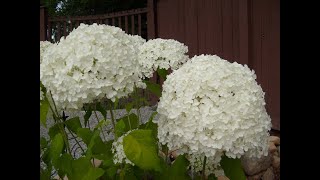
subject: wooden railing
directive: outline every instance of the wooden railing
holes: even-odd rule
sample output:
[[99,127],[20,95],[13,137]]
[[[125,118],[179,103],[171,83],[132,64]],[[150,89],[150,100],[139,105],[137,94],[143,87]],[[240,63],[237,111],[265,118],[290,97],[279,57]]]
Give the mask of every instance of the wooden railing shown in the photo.
[[[134,35],[139,35],[146,39],[151,39],[156,38],[155,17],[155,13],[154,0],[148,0],[148,6],[145,8],[136,9],[124,11],[105,14],[99,15],[81,16],[63,17],[48,17],[45,6],[40,6],[40,41],[49,41],[53,43],[58,42],[63,36],[67,36],[73,29],[78,27],[82,23],[89,24],[93,24],[93,23],[110,25],[119,27],[123,29],[126,33]],[[148,95],[148,98],[151,105],[155,104],[158,100],[157,96],[152,95]],[[151,80],[153,82],[158,83],[162,82],[161,78],[155,73]],[[146,94],[144,90],[140,93]]]
[[120,27],[126,32],[130,34],[137,34],[147,39],[147,8],[143,8],[141,9],[137,9],[106,14],[101,15],[87,16],[62,17],[48,18],[47,35],[46,40],[53,42],[57,42],[63,36],[67,36],[73,29],[78,27],[82,23],[89,24],[93,24],[93,23],[110,25]]

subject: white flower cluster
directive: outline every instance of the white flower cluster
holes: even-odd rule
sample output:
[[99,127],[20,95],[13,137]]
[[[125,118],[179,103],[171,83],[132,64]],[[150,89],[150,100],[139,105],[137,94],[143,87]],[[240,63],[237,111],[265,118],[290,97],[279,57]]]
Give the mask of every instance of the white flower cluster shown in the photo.
[[190,154],[203,154],[209,159],[213,157],[217,160],[224,152],[226,156],[233,158],[239,158],[246,153],[250,156],[260,157],[268,154],[268,141],[269,131],[271,127],[271,120],[265,109],[264,93],[261,87],[256,83],[256,74],[247,67],[235,62],[231,63],[214,55],[201,55],[194,57],[180,68],[169,75],[163,85],[163,90],[157,110],[159,114],[158,127],[158,134],[159,142],[163,144],[167,144],[169,149],[182,149],[183,153]]
[[142,68],[142,72],[144,76],[148,78],[152,77],[153,73],[159,68],[163,69],[167,69],[171,68],[174,69],[178,69],[181,65],[187,61],[189,57],[185,54],[188,52],[188,47],[184,45],[184,44],[172,39],[163,39],[157,38],[159,39],[153,39],[149,40],[145,43],[139,48],[139,62]]
[[132,131],[129,131],[125,134],[118,138],[116,142],[115,140],[112,144],[112,153],[114,153],[113,160],[114,164],[122,163],[125,162],[126,164],[130,164],[134,166],[134,163],[132,162],[126,157],[123,146],[123,138],[131,132],[135,130],[130,130]]
[[[221,153],[219,156],[209,157],[206,159],[205,170],[205,175],[208,176],[213,173],[217,177],[221,176],[225,176],[224,172],[220,165],[221,158],[222,152],[219,153]],[[199,154],[193,153],[195,154],[189,154],[188,153],[187,158],[191,164],[189,165],[193,172],[199,172],[203,170],[204,156],[203,154]]]
[[47,89],[51,91],[54,100],[59,108],[72,110],[81,108],[86,103],[90,103],[101,98],[106,97],[114,101],[116,97],[120,98],[125,96],[132,92],[135,86],[142,88],[146,86],[139,77],[140,73],[137,53],[139,47],[146,41],[139,36],[133,36],[127,34],[119,28],[111,26],[94,24],[90,25],[81,24],[78,28],[72,31],[65,39],[61,38],[60,42],[53,45],[44,52],[43,57],[43,61],[40,66],[40,80]]
[[44,53],[46,49],[52,45],[52,43],[48,41],[40,41],[40,64],[42,62],[43,56]]

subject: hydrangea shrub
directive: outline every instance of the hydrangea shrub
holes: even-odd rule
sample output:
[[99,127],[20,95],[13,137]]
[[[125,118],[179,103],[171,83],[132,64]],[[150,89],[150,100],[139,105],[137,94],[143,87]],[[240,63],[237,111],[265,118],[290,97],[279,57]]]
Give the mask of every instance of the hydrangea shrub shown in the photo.
[[158,107],[157,111],[160,115],[158,122],[158,134],[159,142],[167,145],[169,149],[180,149],[180,153],[190,154],[192,156],[204,156],[208,157],[207,162],[210,163],[212,156],[212,164],[218,164],[223,154],[231,158],[239,158],[246,153],[250,156],[259,157],[268,153],[268,141],[269,131],[271,127],[271,120],[265,109],[264,93],[256,81],[256,74],[247,67],[235,62],[231,63],[217,56],[207,55],[200,56],[195,56],[180,68],[169,75],[163,85],[163,92]]
[[[149,177],[157,179],[176,179],[207,178],[225,176],[240,179],[246,179],[238,159],[242,156],[260,157],[267,155],[268,133],[271,127],[271,120],[265,109],[264,91],[256,81],[256,74],[245,65],[229,62],[215,55],[199,55],[189,59],[187,46],[173,39],[152,39],[147,41],[140,37],[127,34],[119,28],[113,26],[92,24],[92,25],[81,24],[66,37],[61,39],[58,43],[40,42],[40,122],[46,126],[46,117],[51,115],[56,123],[49,128],[50,139],[40,138],[41,159],[44,166],[40,168],[41,179],[51,179],[53,174],[73,180],[118,179],[145,179]],[[140,123],[139,106],[127,103],[125,116],[116,119],[114,112],[120,99],[132,94],[138,88],[146,88],[160,97],[157,110],[146,123]],[[162,92],[159,85],[154,85],[148,80],[156,71],[164,80]],[[64,111],[85,110],[82,123],[79,117],[68,118]],[[93,114],[99,121],[95,127],[89,127],[88,122]],[[108,98],[107,107],[101,106],[100,99]],[[171,161],[169,152],[174,152],[179,156]],[[81,157],[76,157],[73,153],[77,150],[81,151]],[[159,72],[159,70],[174,70],[168,76],[165,71]],[[95,109],[85,109],[84,105],[94,106]],[[98,119],[97,111],[103,115],[103,119]],[[132,96],[139,102],[142,97]],[[132,108],[137,109],[138,115],[133,113]],[[107,140],[105,133],[112,136]],[[158,120],[153,119],[158,112]],[[102,162],[96,165],[97,160]]]

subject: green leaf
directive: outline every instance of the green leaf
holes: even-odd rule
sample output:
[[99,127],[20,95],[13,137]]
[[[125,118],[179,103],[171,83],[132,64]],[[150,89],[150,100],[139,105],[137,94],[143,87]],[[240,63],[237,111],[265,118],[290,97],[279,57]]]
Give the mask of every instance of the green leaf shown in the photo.
[[41,167],[40,172],[40,180],[46,180],[50,179],[51,173],[49,170],[50,169],[42,169]]
[[47,143],[48,143],[46,139],[43,137],[41,137],[40,140],[40,145],[41,149],[46,148],[47,147]]
[[164,80],[166,80],[166,76],[168,75],[168,71],[165,69],[159,69],[158,67],[157,71],[158,75]]
[[156,180],[172,180],[183,179],[187,179],[185,180],[191,179],[187,173],[188,169],[189,162],[188,161],[183,155],[179,155],[171,166],[168,166],[164,164],[164,160],[163,162],[162,160],[165,171],[166,172],[159,174],[155,174]]
[[49,128],[49,132],[48,133],[50,137],[50,139],[53,139],[59,132],[60,134],[60,130],[59,126],[62,125],[63,125],[63,124],[59,122],[59,123],[54,124],[53,126]]
[[90,106],[89,106],[87,111],[86,112],[84,116],[84,120],[85,128],[87,126],[89,119],[90,118],[92,114],[92,110]]
[[123,142],[124,151],[128,159],[134,163],[136,165],[145,170],[150,170],[161,171],[162,169],[161,170],[160,160],[158,156],[156,140],[153,138],[151,130],[139,130],[141,129],[133,131],[126,136],[124,137]]
[[43,127],[47,127],[46,123],[47,115],[49,109],[49,105],[50,106],[47,98],[45,97],[41,102],[40,100],[41,105],[40,106],[40,122],[45,126]]
[[117,137],[118,137],[122,136],[125,132],[125,128],[126,126],[123,119],[122,119],[116,123],[115,128],[115,133]]
[[179,155],[181,156],[178,156],[172,165],[169,169],[169,173],[168,174],[170,175],[169,180],[184,179],[190,179],[190,178],[187,173],[188,164],[189,164],[188,160],[183,155]]
[[101,113],[106,120],[107,112],[100,102],[96,104],[96,110],[100,112],[101,112]]
[[111,158],[107,159],[103,159],[103,165],[107,167],[112,167],[110,166],[114,165],[113,160],[112,154],[111,153]]
[[169,173],[169,167],[170,167],[168,163],[165,162],[165,159],[161,158],[160,159],[160,163],[161,171],[149,171],[154,178],[154,180],[166,180],[168,179],[170,174]]
[[103,161],[103,164],[101,164],[105,167],[109,167],[113,165],[114,165],[113,160],[113,155],[112,150],[111,152],[113,140],[109,140],[111,141],[104,142],[105,146],[104,148],[100,148],[103,150],[103,153],[98,154],[97,151],[94,150],[93,153],[93,157],[95,158]]
[[79,117],[75,117],[70,119],[66,121],[65,120],[65,125],[66,125],[68,129],[74,133],[77,133],[78,128],[81,128],[81,125]]
[[49,147],[48,149],[45,150],[42,156],[42,159],[44,163],[48,166],[51,166],[50,151]]
[[69,177],[68,175],[69,180],[95,180],[102,176],[104,174],[104,170],[100,168],[94,168],[91,163],[89,158],[85,157],[82,157],[78,159],[72,161],[72,172]]
[[[131,168],[131,172],[132,170],[134,174],[137,179],[143,179],[145,176],[145,171],[140,168],[136,166],[131,166],[130,164]],[[128,163],[127,165],[129,165]]]
[[147,89],[154,94],[159,97],[161,97],[161,91],[162,93],[161,87],[160,85],[149,81],[143,81],[145,82],[147,86],[146,89]]
[[72,173],[72,163],[73,159],[70,154],[64,153],[59,159],[59,161],[57,163],[58,173],[60,177],[64,177],[66,174],[69,175]]
[[125,106],[127,113],[129,113],[133,107],[133,103],[127,103]]
[[129,179],[132,180],[138,180],[138,179],[134,173],[133,168],[131,165],[127,164],[126,164],[124,168],[121,170],[120,175],[120,179],[125,180]]
[[139,124],[139,120],[137,115],[133,113],[132,113],[129,115],[125,116],[121,118],[120,118],[115,127],[116,131],[115,131],[118,137],[119,137],[124,134],[130,130],[132,130],[138,128]]
[[109,178],[114,179],[115,176],[117,172],[118,168],[115,166],[111,166],[113,167],[108,168],[106,171]]
[[126,129],[126,132],[130,130],[136,129],[139,125],[139,120],[137,115],[133,113],[132,113],[128,116],[126,116],[122,118],[124,121],[126,127],[125,131]]
[[93,135],[93,132],[89,130],[91,129],[86,128],[79,128],[77,132],[78,137],[80,137],[86,145],[90,145],[89,144]]
[[[110,149],[108,149],[107,145],[103,143],[103,142],[100,136],[100,132],[99,130],[95,130],[88,146],[87,152],[87,156],[90,157],[94,154],[103,154],[107,153]],[[110,153],[111,155],[111,152]]]
[[90,159],[89,159],[85,157],[79,157],[81,158],[72,161],[72,172],[69,177],[68,175],[69,180],[81,180],[86,174],[91,167],[92,169],[92,163],[91,165]]
[[157,113],[158,112],[153,112],[147,123],[146,122],[145,127],[142,128],[147,129],[148,129],[152,130],[152,135],[153,133],[154,138],[157,138],[158,130],[158,125],[155,123],[153,121],[154,118]]
[[105,171],[103,169],[99,168],[90,168],[87,173],[82,179],[83,180],[95,180],[102,176],[103,175]]
[[55,123],[52,127],[49,128],[49,132],[48,133],[50,137],[50,139],[53,139],[57,134],[61,132],[60,129],[61,128],[58,126],[62,126],[63,128],[64,124],[60,122],[57,122],[59,123]]
[[59,132],[53,139],[50,146],[50,157],[54,165],[58,164],[55,162],[59,159],[60,155],[62,152],[64,148],[64,141],[62,136]]
[[229,158],[226,156],[222,156],[222,159],[220,163],[222,168],[223,169],[226,176],[231,180],[246,180],[246,177],[244,172],[242,168],[240,159],[235,159]]

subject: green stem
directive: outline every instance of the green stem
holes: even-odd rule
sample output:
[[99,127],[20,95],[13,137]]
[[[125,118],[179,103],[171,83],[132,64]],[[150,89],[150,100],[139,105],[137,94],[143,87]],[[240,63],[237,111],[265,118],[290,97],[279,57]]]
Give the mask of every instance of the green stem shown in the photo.
[[[59,116],[59,120],[61,118],[58,112],[54,99],[53,99],[51,91],[49,91],[50,95],[51,98],[55,109],[55,113],[56,111],[58,118]],[[50,103],[49,102],[49,104],[50,104]]]
[[117,136],[115,132],[115,121],[113,113],[112,107],[110,104],[110,108],[111,120],[113,128],[115,140],[117,140]]
[[[63,121],[64,120],[60,119],[59,114],[55,115],[55,113],[50,103],[49,102],[49,106],[53,114],[53,117],[56,123],[58,122],[59,123],[58,125],[60,131],[64,139],[65,144],[67,149],[67,153],[68,151],[71,156],[71,152],[67,136],[63,126],[59,122],[59,119]],[[53,100],[53,104],[55,104],[54,102]]]
[[128,121],[130,130],[132,130],[130,119],[130,117],[128,113],[128,118],[129,120]]
[[[96,107],[96,103],[95,105],[95,109],[94,113],[96,118],[98,122],[99,125],[100,121],[97,115],[96,110],[97,112]],[[104,140],[105,142],[106,140],[106,138],[104,133],[102,127],[99,128],[103,136]]]
[[205,172],[206,158],[206,156],[204,156],[203,166],[202,173],[202,179],[205,180],[206,179]]
[[[83,107],[82,107],[85,112],[85,115],[88,111],[86,109],[84,104]],[[89,118],[87,124],[84,124],[86,128],[88,123],[89,124]],[[90,130],[90,127],[89,127]],[[90,117],[89,117],[90,118]]]
[[142,122],[140,116],[140,103],[138,97],[139,97],[137,88],[135,85],[134,89],[135,87],[134,92],[134,96],[135,94],[134,100],[135,98],[135,104],[137,108],[137,113],[140,124],[142,124]]

